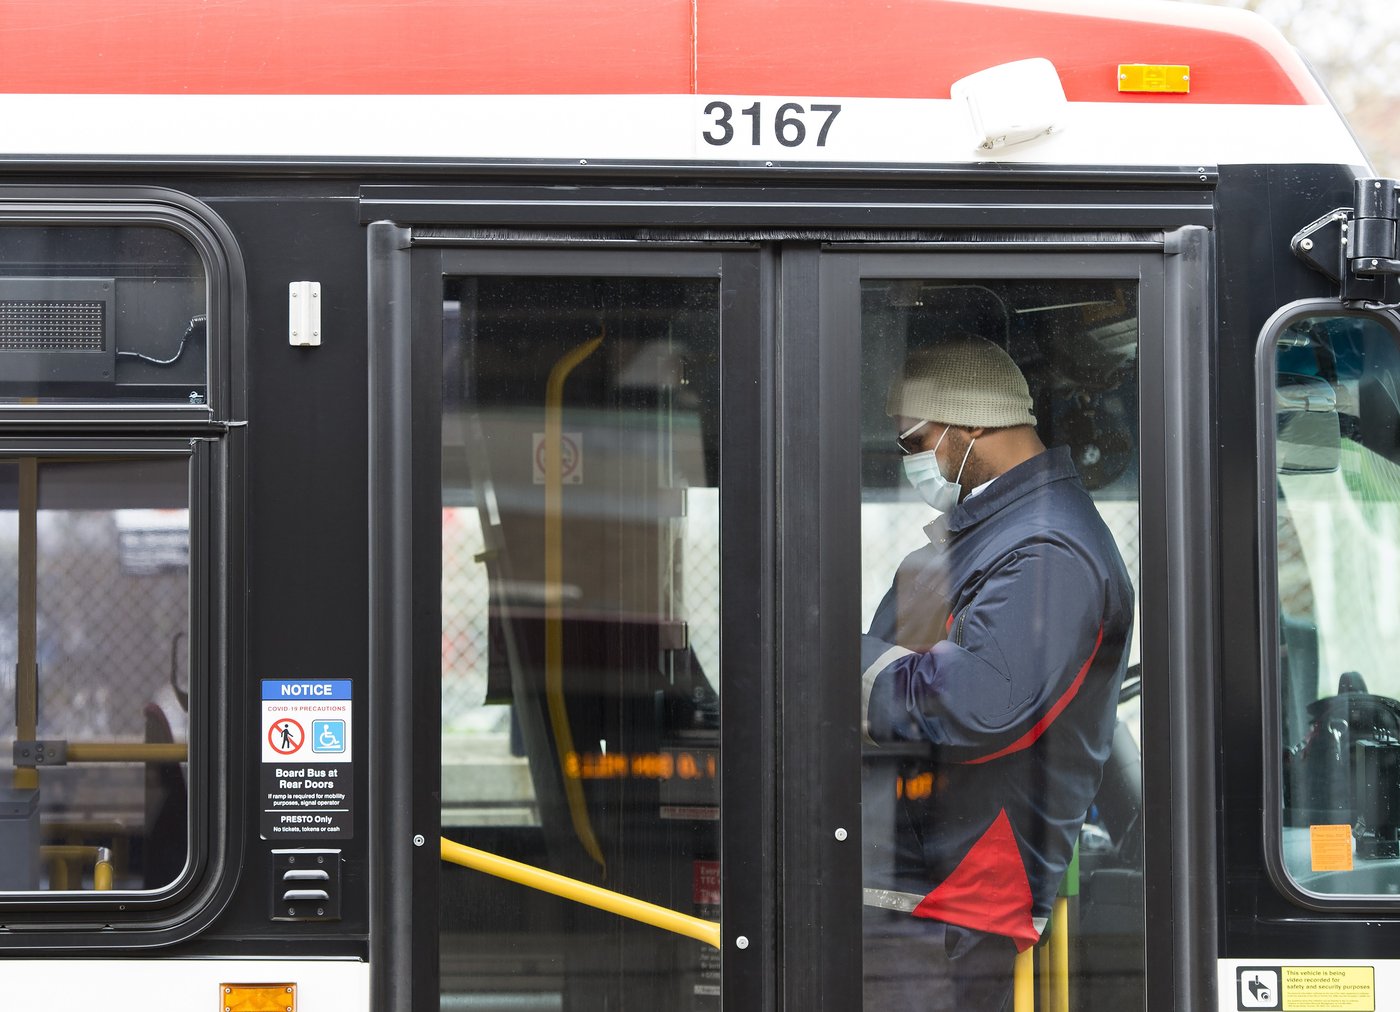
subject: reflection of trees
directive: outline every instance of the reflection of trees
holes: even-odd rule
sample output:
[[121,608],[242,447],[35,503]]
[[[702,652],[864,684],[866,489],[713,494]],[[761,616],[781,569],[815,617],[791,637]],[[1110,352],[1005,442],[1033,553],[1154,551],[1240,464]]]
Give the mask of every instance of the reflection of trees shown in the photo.
[[1188,0],[1194,2],[1254,11],[1278,28],[1310,62],[1343,113],[1352,124],[1378,172],[1388,176],[1400,176],[1400,127],[1396,126],[1400,108],[1400,83],[1392,70],[1400,61],[1400,26],[1392,0]]
[[1312,619],[1317,625],[1321,694],[1335,691],[1337,677],[1345,671],[1360,671],[1371,691],[1391,696],[1400,695],[1400,679],[1392,660],[1400,650],[1400,628],[1393,620],[1400,606],[1400,467],[1349,440],[1342,440],[1339,471],[1331,473],[1281,476],[1279,593],[1286,617]]

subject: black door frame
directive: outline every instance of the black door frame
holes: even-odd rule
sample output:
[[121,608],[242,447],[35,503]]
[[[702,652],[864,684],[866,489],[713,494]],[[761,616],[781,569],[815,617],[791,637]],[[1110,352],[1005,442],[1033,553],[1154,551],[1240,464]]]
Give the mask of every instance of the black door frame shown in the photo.
[[[728,320],[750,319],[742,334],[725,327],[722,355],[724,529],[723,866],[725,1008],[850,1010],[859,1007],[859,748],[856,683],[858,608],[850,575],[859,571],[859,347],[850,338],[851,300],[833,295],[856,257],[889,268],[911,254],[949,276],[1140,277],[1142,306],[1159,306],[1160,330],[1144,335],[1140,354],[1141,526],[1143,571],[1142,642],[1157,675],[1144,682],[1144,793],[1147,818],[1147,1011],[1214,1008],[1219,902],[1216,872],[1215,763],[1217,660],[1215,497],[1212,394],[1211,233],[1188,223],[1171,233],[1079,241],[1066,236],[911,244],[827,244],[790,235],[778,246],[623,243],[652,265],[677,246],[723,260]],[[436,340],[413,342],[414,322],[440,324],[441,279],[453,239],[445,228],[426,236],[383,220],[369,224],[371,387],[371,698],[374,732],[370,948],[376,1008],[437,1008],[437,748],[408,753],[384,746],[438,719],[437,681],[403,674],[437,670],[440,348]],[[579,271],[594,271],[605,251],[571,243],[520,254],[573,257]],[[462,244],[501,250],[481,237],[463,236]]]
[[[638,249],[556,245],[545,248],[452,248],[450,241],[419,240],[390,222],[370,225],[371,263],[371,683],[377,753],[372,765],[373,863],[371,954],[376,1008],[438,1009],[440,749],[439,649],[441,617],[441,353],[443,277],[467,274],[712,277],[720,281],[721,497],[721,825],[723,1000],[727,1008],[771,1008],[774,862],[771,773],[773,629],[771,613],[774,532],[768,474],[770,366],[772,264],[762,250],[745,244]],[[386,746],[388,742],[433,742],[408,754]]]
[[[787,398],[783,425],[820,434],[819,441],[784,440],[782,472],[818,474],[817,488],[783,504],[782,530],[814,532],[818,544],[784,545],[782,698],[805,692],[823,716],[815,726],[807,712],[785,720],[780,731],[782,770],[813,770],[808,779],[784,774],[784,859],[822,889],[784,888],[784,923],[823,924],[821,940],[784,935],[783,959],[791,965],[825,955],[823,980],[790,988],[787,1008],[860,1008],[859,703],[858,602],[859,542],[860,409],[859,282],[862,277],[1137,279],[1140,303],[1139,387],[1141,596],[1140,627],[1144,663],[1143,698],[1146,949],[1146,1010],[1214,1009],[1218,900],[1215,797],[1216,586],[1213,514],[1211,395],[1210,235],[1204,227],[1188,226],[1150,242],[1138,237],[1078,243],[1051,238],[894,245],[830,244],[809,254],[820,259],[810,293],[795,302],[784,289],[785,343],[800,312],[800,330],[819,334],[817,355],[783,355],[784,388],[812,390],[812,399]],[[792,636],[803,615],[813,618],[798,641]],[[813,699],[810,672],[816,670],[821,693]]]

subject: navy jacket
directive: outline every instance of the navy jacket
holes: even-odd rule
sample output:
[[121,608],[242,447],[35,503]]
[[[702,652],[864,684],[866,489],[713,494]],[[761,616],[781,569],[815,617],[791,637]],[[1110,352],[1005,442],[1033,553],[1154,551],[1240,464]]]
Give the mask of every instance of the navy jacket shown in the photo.
[[[913,914],[1008,936],[1023,950],[1036,941],[1053,902],[1110,750],[1132,623],[1133,589],[1114,540],[1079,479],[1066,448],[1046,451],[1014,468],[925,528],[930,543],[904,559],[862,642],[863,729],[867,740],[867,804],[866,835],[885,860],[867,863],[867,886],[918,898]],[[892,793],[893,803],[885,806],[871,792]],[[890,747],[903,742],[927,743],[913,750]]]

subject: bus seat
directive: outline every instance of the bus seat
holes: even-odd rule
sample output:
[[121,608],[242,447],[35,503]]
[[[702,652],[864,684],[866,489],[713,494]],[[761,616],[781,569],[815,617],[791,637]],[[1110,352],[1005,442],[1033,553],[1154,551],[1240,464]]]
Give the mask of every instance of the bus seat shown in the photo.
[[[187,854],[188,800],[185,776],[178,762],[162,762],[145,764],[145,831],[142,862],[144,886],[149,889],[167,885],[176,879],[185,865]],[[146,743],[170,743],[174,741],[170,723],[163,709],[157,703],[147,703],[144,709]]]

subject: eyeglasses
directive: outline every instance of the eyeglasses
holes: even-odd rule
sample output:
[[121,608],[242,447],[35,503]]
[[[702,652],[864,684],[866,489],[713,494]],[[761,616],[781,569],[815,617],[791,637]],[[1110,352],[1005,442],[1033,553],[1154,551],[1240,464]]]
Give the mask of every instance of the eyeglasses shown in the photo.
[[900,434],[896,437],[895,441],[902,454],[911,455],[920,451],[920,446],[916,443],[906,443],[909,437],[928,424],[928,420],[921,420],[913,426]]

